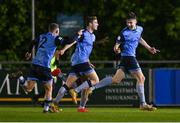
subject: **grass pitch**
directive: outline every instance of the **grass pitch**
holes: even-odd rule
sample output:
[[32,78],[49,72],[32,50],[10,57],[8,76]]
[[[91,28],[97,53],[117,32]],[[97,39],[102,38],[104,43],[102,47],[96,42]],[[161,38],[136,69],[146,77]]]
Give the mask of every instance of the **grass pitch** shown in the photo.
[[70,108],[65,107],[62,112],[58,113],[42,113],[42,108],[40,107],[2,107],[1,105],[0,110],[0,122],[51,122],[134,122],[132,121],[139,122],[173,122],[177,121],[180,122],[180,108],[160,108],[156,111],[151,112],[147,111],[142,111],[137,108],[122,108],[116,107],[102,108],[89,108],[89,112],[83,113],[81,113],[77,112],[77,108],[74,107]]

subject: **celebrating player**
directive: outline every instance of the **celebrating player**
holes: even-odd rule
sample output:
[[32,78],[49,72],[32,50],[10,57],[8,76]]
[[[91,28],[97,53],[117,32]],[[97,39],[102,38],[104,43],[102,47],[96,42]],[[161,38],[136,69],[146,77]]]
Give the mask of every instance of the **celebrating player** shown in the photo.
[[[99,83],[99,79],[94,69],[91,65],[89,61],[89,57],[91,53],[93,48],[93,44],[95,40],[95,35],[92,33],[98,28],[98,24],[97,17],[95,16],[89,16],[91,17],[87,17],[87,28],[83,31],[80,39],[78,40],[77,41],[76,49],[71,58],[71,65],[72,65],[71,69],[70,74],[69,74],[65,84],[60,88],[58,93],[53,103],[52,107],[57,105],[64,95],[66,91],[68,91],[71,86],[72,88],[72,84],[81,76],[87,76],[88,80],[84,82],[88,87],[97,84],[98,81]],[[73,98],[73,100],[77,105],[77,101],[76,98]],[[62,53],[62,55],[65,50],[63,48]],[[74,94],[76,93],[71,93],[71,89],[70,91],[70,94]],[[74,95],[70,95],[73,97],[74,97]]]
[[[150,110],[148,111],[156,110],[156,108],[151,105],[148,105],[145,100],[144,88],[144,84],[145,78],[140,67],[138,62],[136,59],[136,50],[139,43],[143,45],[150,53],[155,54],[160,51],[153,47],[149,46],[145,40],[141,37],[142,31],[143,33],[143,29],[142,27],[137,25],[137,20],[136,15],[132,12],[130,12],[127,17],[126,19],[126,23],[127,27],[126,27],[122,30],[120,34],[117,38],[116,43],[114,47],[114,50],[115,52],[120,54],[121,56],[121,62],[118,66],[118,69],[113,77],[107,77],[103,79],[97,84],[95,86],[91,87],[85,84],[84,83],[74,90],[70,91],[73,93],[78,93],[80,89],[90,87],[88,93],[90,93],[93,91],[92,90],[104,87],[112,84],[121,82],[122,79],[125,78],[125,73],[130,73],[137,81],[136,89],[138,94],[140,98],[140,109],[145,110]],[[73,98],[77,98],[75,97],[78,94],[73,94],[74,96]],[[119,47],[120,45],[120,49]]]
[[36,48],[36,53],[35,57],[32,61],[32,66],[30,70],[30,74],[27,78],[27,80],[22,76],[19,77],[19,80],[20,84],[26,92],[31,92],[34,87],[36,82],[40,82],[44,85],[45,93],[44,100],[45,98],[44,104],[44,108],[43,112],[48,112],[49,110],[50,103],[52,100],[52,77],[50,67],[50,62],[56,50],[57,46],[67,44],[65,47],[65,49],[67,49],[73,45],[75,43],[72,41],[66,41],[62,39],[62,38],[58,36],[59,34],[59,25],[55,23],[51,23],[49,26],[49,32],[40,35],[39,37],[32,41],[31,46],[30,44],[29,49],[25,56],[28,60],[31,56],[31,53],[30,53],[34,45]]

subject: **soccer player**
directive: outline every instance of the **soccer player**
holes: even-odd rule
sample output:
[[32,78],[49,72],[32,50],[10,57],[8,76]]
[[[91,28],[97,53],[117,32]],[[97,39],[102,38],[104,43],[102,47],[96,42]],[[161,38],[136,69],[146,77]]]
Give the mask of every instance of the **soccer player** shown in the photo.
[[19,77],[19,80],[20,84],[26,92],[31,92],[35,85],[35,84],[37,81],[42,83],[44,87],[45,91],[44,100],[45,98],[44,104],[44,108],[43,112],[48,112],[49,110],[50,103],[52,100],[52,77],[50,67],[50,63],[53,56],[56,50],[57,46],[61,45],[65,45],[65,47],[63,48],[67,49],[73,45],[75,43],[72,41],[66,41],[59,37],[59,25],[55,23],[51,23],[49,26],[49,32],[42,34],[32,41],[31,46],[30,44],[29,49],[25,56],[28,60],[31,56],[31,52],[34,45],[36,49],[36,54],[33,60],[32,61],[32,65],[30,70],[30,74],[27,78],[27,80],[22,76]]
[[[50,66],[51,72],[55,70],[56,68],[57,70],[58,61],[59,63],[59,59],[60,53],[59,55],[59,50],[56,50],[52,59],[51,58]],[[57,81],[57,77],[55,76],[53,76],[53,83],[55,84]]]
[[[115,46],[114,45],[114,50],[115,52],[120,54],[121,56],[121,61],[115,74],[113,77],[107,77],[103,79],[97,84],[89,89],[88,94],[92,92],[95,89],[101,88],[112,84],[121,82],[122,79],[125,78],[125,73],[130,73],[137,81],[136,89],[138,94],[140,98],[140,109],[145,110],[150,110],[148,111],[156,110],[156,108],[151,105],[148,105],[145,100],[144,87],[145,78],[140,67],[138,62],[136,58],[136,49],[139,43],[145,47],[150,53],[154,54],[160,51],[153,47],[149,46],[145,40],[143,39],[141,35],[143,31],[143,29],[142,27],[137,25],[137,20],[136,15],[132,12],[130,12],[127,17],[126,19],[126,23],[127,27],[126,27],[122,30],[120,34],[117,38]],[[85,87],[86,88],[88,86],[83,86],[84,82],[81,86]],[[75,89],[73,93],[77,92],[76,89]],[[77,97],[72,97],[75,98]],[[119,47],[120,45],[120,49]]]
[[[88,109],[85,107],[88,100],[88,93],[87,95],[88,89],[83,89],[81,92],[81,97],[78,109],[76,110],[79,112],[88,112]],[[64,83],[67,79],[64,75],[60,69],[61,68],[58,68],[56,69],[51,72],[53,76],[55,76],[57,77],[58,76]],[[83,75],[84,76],[79,76],[81,77],[77,79],[75,83],[74,82],[71,88],[72,89],[77,87],[83,83],[84,81],[88,80],[87,76]],[[59,109],[57,105],[53,105],[55,106],[51,109],[55,111],[53,112],[58,112],[62,110],[60,109]]]
[[[86,104],[88,100],[88,93],[87,95],[88,89],[83,89],[81,92],[81,96],[79,106],[77,110],[79,112],[88,112],[88,109],[86,108]],[[73,85],[72,88],[75,88],[82,84],[83,82],[88,80],[87,76],[83,75],[85,76],[82,76],[77,80],[76,81]]]
[[[68,91],[71,86],[72,88],[72,84],[81,76],[87,76],[88,80],[84,82],[86,86],[90,87],[93,85],[97,84],[98,81],[99,83],[99,79],[97,74],[94,69],[93,67],[92,69],[90,62],[89,57],[91,53],[93,48],[93,44],[95,40],[95,36],[93,33],[98,27],[98,21],[96,16],[89,16],[88,18],[87,16],[87,21],[86,25],[87,25],[86,29],[83,31],[81,36],[77,42],[76,48],[71,58],[71,70],[68,76],[66,83],[60,88],[58,93],[53,103],[52,107],[56,107],[57,105],[64,95],[66,91]],[[73,100],[77,105],[77,101],[76,98],[73,98]],[[63,54],[65,50],[63,48],[62,51],[61,49],[62,53]],[[77,93],[69,93],[71,94],[75,94]],[[70,95],[73,97],[74,97],[74,95]],[[71,90],[69,91],[71,92]]]

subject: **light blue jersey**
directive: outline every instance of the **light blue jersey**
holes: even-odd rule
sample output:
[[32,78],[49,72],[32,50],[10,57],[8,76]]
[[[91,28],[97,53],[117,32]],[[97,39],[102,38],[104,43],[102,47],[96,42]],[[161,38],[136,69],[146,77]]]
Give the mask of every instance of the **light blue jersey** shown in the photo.
[[82,37],[79,39],[78,39],[75,51],[72,56],[71,59],[72,66],[77,64],[84,63],[89,61],[89,57],[91,53],[93,48],[93,44],[95,40],[95,36],[92,32],[91,34],[88,30],[85,30],[83,33]]
[[36,54],[34,60],[33,58],[32,64],[38,65],[41,66],[50,68],[50,62],[54,54],[57,47],[56,43],[57,44],[59,45],[63,43],[63,41],[61,37],[57,36],[52,36],[54,35],[50,32],[49,32],[45,34],[41,34],[37,39],[34,40],[38,42],[37,44],[38,44],[36,48],[37,48]]
[[141,26],[136,26],[136,29],[132,30],[131,30],[127,27],[122,30],[120,34],[117,38],[116,43],[120,43],[121,45],[120,44],[121,48],[121,56],[134,56],[135,58],[136,54],[136,49],[139,43],[143,29]]

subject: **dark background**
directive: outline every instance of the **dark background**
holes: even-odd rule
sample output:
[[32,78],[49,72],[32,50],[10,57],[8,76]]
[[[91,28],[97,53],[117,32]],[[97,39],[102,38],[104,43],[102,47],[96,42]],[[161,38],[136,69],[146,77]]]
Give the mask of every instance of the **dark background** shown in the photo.
[[[52,22],[57,22],[57,14],[72,15],[78,13],[84,16],[89,15],[97,15],[100,25],[98,31],[95,32],[97,38],[93,52],[91,56],[91,60],[115,60],[115,55],[113,52],[113,47],[116,37],[125,26],[125,22],[124,18],[129,11],[133,11],[137,14],[138,20],[138,24],[144,27],[143,38],[151,45],[161,50],[160,54],[152,55],[144,48],[139,48],[137,52],[137,58],[140,60],[179,60],[180,56],[180,41],[179,37],[180,33],[180,0],[47,0],[43,1],[39,0],[35,0],[35,36],[36,36],[47,31],[48,24]],[[27,45],[31,40],[32,35],[31,30],[31,0],[0,0],[0,61],[20,61],[24,60],[24,56],[26,49]],[[73,48],[63,56],[62,60],[69,60],[72,52]]]

